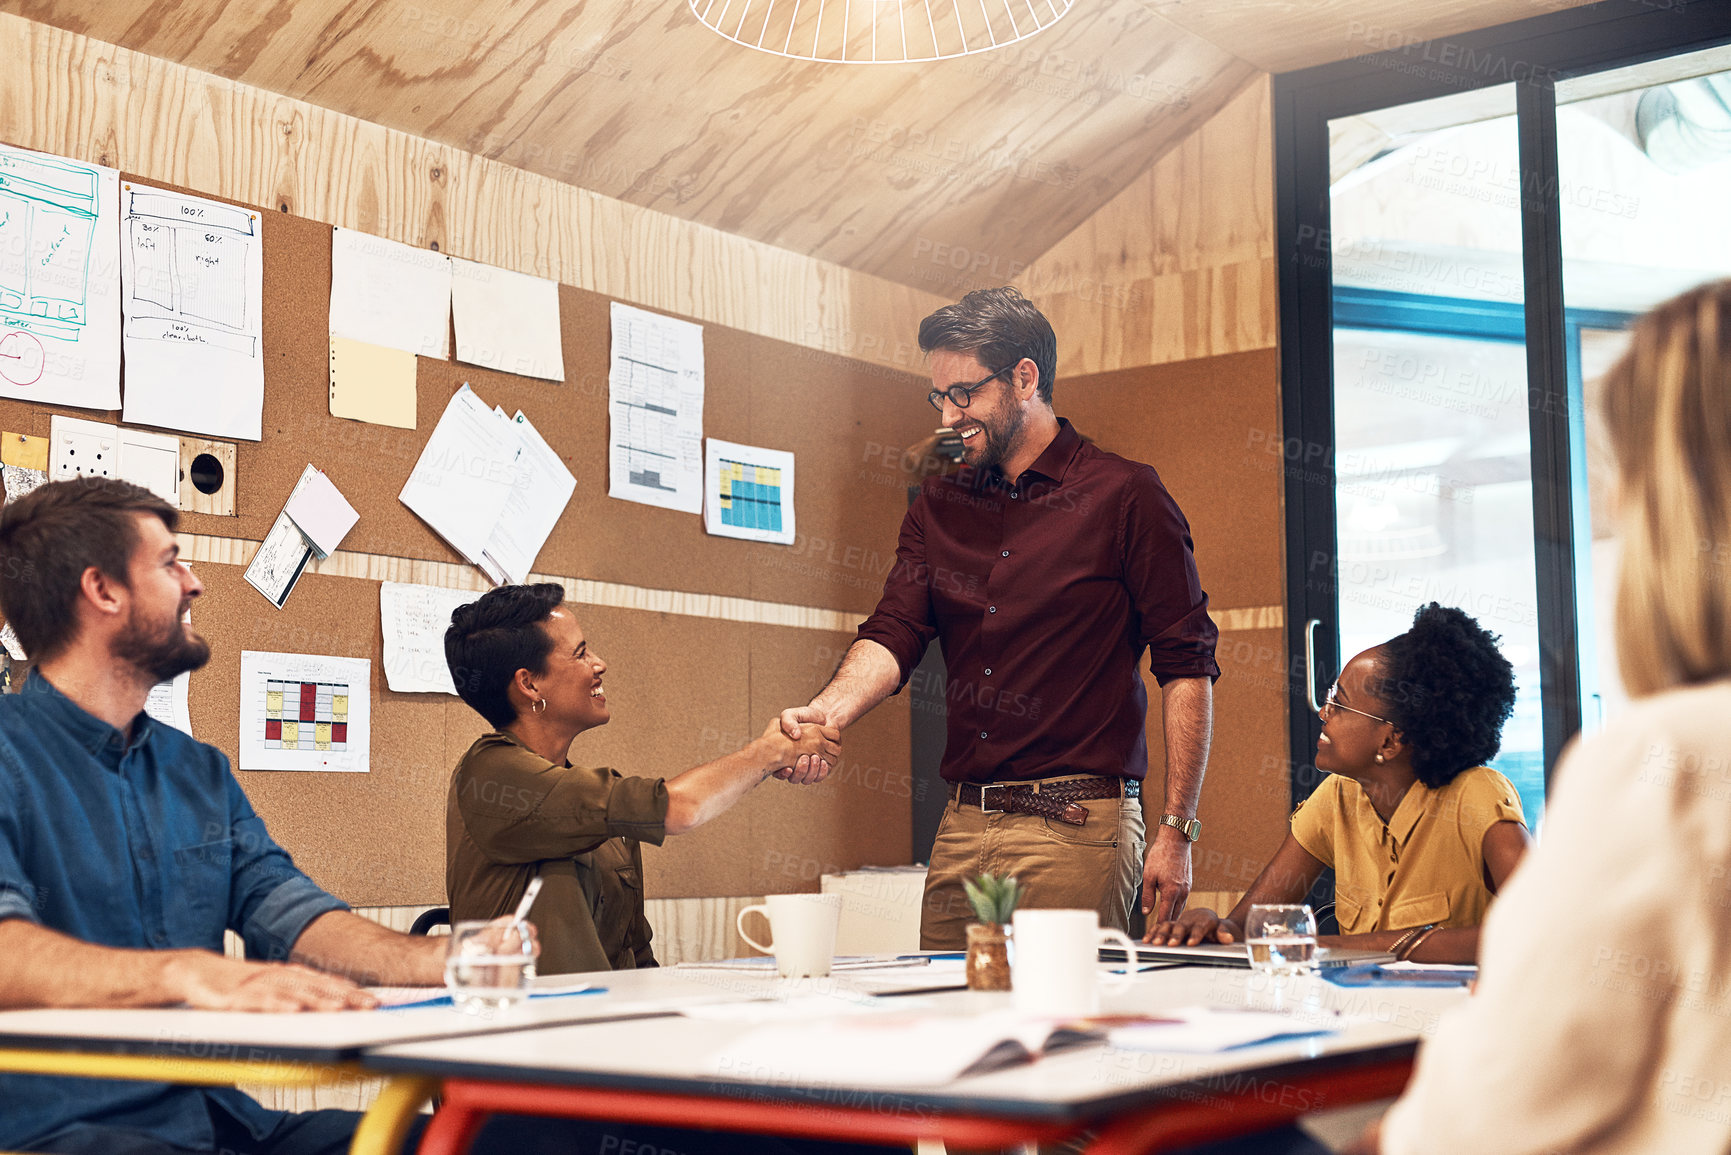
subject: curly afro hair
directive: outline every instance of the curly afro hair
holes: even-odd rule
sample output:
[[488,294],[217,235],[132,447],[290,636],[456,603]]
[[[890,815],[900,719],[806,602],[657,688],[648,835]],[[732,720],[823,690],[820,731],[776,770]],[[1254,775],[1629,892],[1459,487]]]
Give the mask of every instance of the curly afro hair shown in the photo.
[[1442,787],[1465,770],[1489,761],[1498,752],[1502,727],[1512,712],[1516,694],[1512,664],[1498,651],[1498,639],[1461,610],[1432,602],[1417,611],[1411,629],[1381,646],[1380,678],[1371,690],[1383,701],[1411,748],[1414,771],[1421,782],[1432,788]]

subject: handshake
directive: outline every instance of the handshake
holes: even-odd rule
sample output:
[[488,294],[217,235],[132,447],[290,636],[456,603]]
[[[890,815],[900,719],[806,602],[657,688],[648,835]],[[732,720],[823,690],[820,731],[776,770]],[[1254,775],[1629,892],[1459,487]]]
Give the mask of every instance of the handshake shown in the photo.
[[770,744],[775,777],[796,784],[813,784],[823,781],[839,761],[841,749],[841,732],[839,727],[829,726],[823,710],[811,705],[788,708],[769,724],[759,741]]

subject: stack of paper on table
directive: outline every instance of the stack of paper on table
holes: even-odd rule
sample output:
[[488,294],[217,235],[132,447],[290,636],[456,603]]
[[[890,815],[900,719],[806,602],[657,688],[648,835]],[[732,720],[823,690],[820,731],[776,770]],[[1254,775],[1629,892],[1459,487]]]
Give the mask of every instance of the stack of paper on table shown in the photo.
[[538,554],[574,491],[576,481],[558,456],[519,410],[513,420],[500,409],[489,409],[465,383],[452,397],[399,498],[472,565],[478,565],[494,584],[525,582]]
[[796,1077],[803,1083],[875,1086],[928,1086],[1033,1060],[1036,1056],[1103,1039],[1106,1023],[1087,1020],[1063,1022],[1006,1010],[971,1016],[861,1015],[765,1025],[746,1033],[708,1058],[708,1068],[717,1077],[750,1081],[771,1081]]
[[1276,1013],[1211,1009],[1198,1007],[1165,1012],[1166,1019],[1117,1027],[1108,1034],[1109,1044],[1119,1049],[1157,1052],[1212,1053],[1254,1044],[1332,1033],[1338,1028],[1295,1016]]
[[[872,970],[891,968],[925,967],[931,964],[931,958],[926,955],[869,955],[851,956],[841,955],[833,957],[830,964],[832,972]],[[776,960],[770,956],[755,956],[731,959],[683,962],[676,965],[683,969],[721,970],[774,974],[776,969]]]

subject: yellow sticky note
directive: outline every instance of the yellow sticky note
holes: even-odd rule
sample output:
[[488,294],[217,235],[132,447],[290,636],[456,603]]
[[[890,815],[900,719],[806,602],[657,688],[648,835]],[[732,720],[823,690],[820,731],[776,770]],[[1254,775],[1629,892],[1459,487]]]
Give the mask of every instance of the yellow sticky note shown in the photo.
[[408,429],[416,429],[416,358],[414,354],[332,335],[330,339],[330,411],[333,416]]
[[282,736],[281,740],[283,748],[292,749],[298,747],[299,735],[298,722],[284,720],[282,728]]
[[35,437],[9,432],[0,433],[0,463],[20,468],[46,472],[49,467],[49,451],[50,439],[46,437]]
[[346,693],[341,695],[332,695],[332,713],[334,718],[338,720],[346,720],[349,712],[349,697]]
[[315,748],[319,750],[330,750],[332,731],[330,722],[317,722],[315,728]]

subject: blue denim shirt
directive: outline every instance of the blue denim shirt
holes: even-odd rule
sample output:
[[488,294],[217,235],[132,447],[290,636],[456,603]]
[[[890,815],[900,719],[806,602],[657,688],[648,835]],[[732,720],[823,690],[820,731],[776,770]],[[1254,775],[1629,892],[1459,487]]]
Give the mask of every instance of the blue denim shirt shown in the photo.
[[[282,960],[307,925],[327,911],[347,908],[308,879],[266,832],[219,750],[140,713],[129,738],[79,707],[33,670],[18,694],[0,696],[0,920],[19,917],[100,946],[141,950],[191,948],[222,952],[225,928],[241,934],[251,958]],[[18,1149],[79,1121],[140,1129],[185,1148],[210,1150],[214,1144],[205,1098],[210,1095],[260,1135],[281,1117],[237,1092],[137,1082],[0,1075],[0,1149]]]

